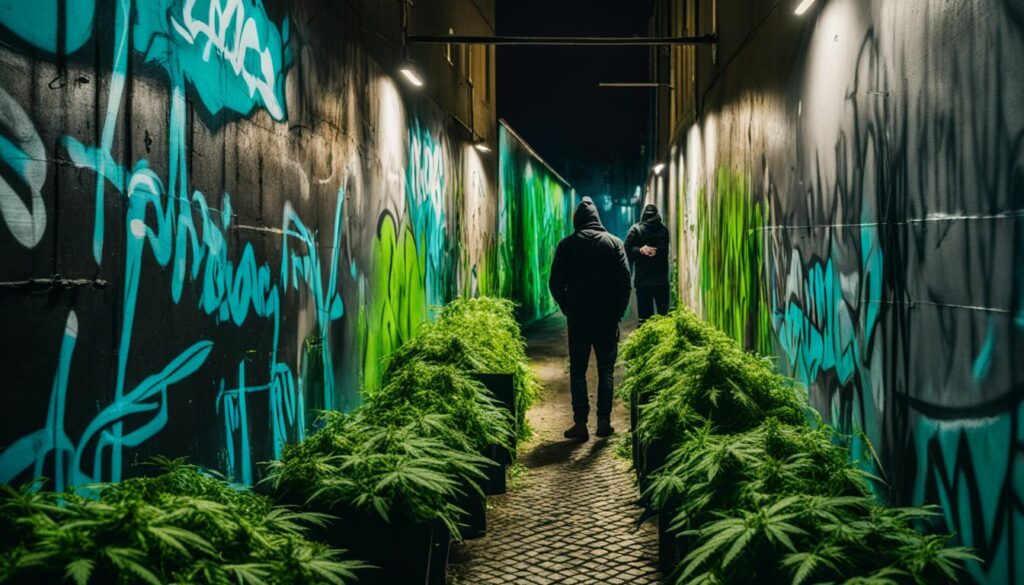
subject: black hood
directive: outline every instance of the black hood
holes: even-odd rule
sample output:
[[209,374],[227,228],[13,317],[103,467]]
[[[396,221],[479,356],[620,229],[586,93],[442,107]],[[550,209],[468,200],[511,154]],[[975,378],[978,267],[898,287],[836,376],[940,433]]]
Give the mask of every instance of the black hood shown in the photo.
[[662,224],[662,218],[656,206],[652,204],[648,204],[643,209],[641,217],[641,222],[647,224]]
[[605,231],[600,219],[597,208],[593,202],[589,197],[584,197],[578,206],[574,214],[573,221],[575,231],[591,230],[600,231]]

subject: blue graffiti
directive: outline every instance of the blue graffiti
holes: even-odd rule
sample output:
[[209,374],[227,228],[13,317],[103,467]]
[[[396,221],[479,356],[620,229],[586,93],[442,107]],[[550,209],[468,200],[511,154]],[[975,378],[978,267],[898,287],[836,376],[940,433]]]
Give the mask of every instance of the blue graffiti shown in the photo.
[[0,0],[0,24],[33,47],[52,54],[62,53],[69,54],[78,50],[91,38],[95,11],[95,0],[37,0],[30,2],[23,0]]
[[[343,191],[339,195],[334,219],[332,247],[322,246],[288,203],[284,208],[281,234],[283,257],[279,273],[257,260],[252,243],[246,243],[236,258],[229,256],[228,236],[234,217],[229,194],[223,194],[219,210],[211,206],[204,193],[188,190],[186,81],[194,88],[211,114],[226,109],[244,116],[261,106],[277,121],[286,117],[282,75],[289,62],[287,18],[281,34],[268,19],[261,3],[232,0],[159,1],[136,6],[135,49],[164,66],[170,78],[169,155],[166,182],[142,158],[129,169],[115,161],[111,154],[125,91],[131,0],[116,0],[111,81],[99,145],[90,147],[67,135],[60,140],[72,163],[96,174],[96,212],[92,253],[98,263],[102,262],[105,190],[112,188],[126,201],[123,300],[113,401],[90,422],[76,444],[66,435],[64,424],[71,360],[78,334],[78,319],[73,310],[68,316],[45,427],[18,440],[0,454],[0,481],[7,482],[31,469],[37,476],[52,461],[57,489],[104,480],[118,481],[122,473],[122,452],[155,436],[168,423],[168,390],[199,371],[213,349],[212,341],[197,341],[160,370],[129,390],[128,374],[144,260],[150,256],[159,268],[171,271],[169,297],[177,305],[188,282],[198,290],[197,307],[217,323],[240,327],[253,317],[273,323],[273,339],[264,384],[247,383],[246,362],[240,362],[234,387],[221,378],[215,404],[224,418],[226,467],[246,484],[252,481],[248,402],[253,394],[266,393],[275,458],[287,440],[303,438],[307,422],[301,381],[277,358],[281,325],[281,294],[304,286],[312,296],[322,337],[325,405],[334,404],[335,383],[328,328],[345,313],[338,287]],[[10,29],[9,14],[0,11],[0,19]],[[329,249],[326,260],[319,255]]]
[[861,231],[861,271],[852,282],[858,283],[856,289],[845,292],[843,284],[852,280],[843,277],[836,269],[832,257],[823,264],[814,262],[803,275],[804,268],[797,251],[791,260],[790,273],[786,281],[787,302],[784,308],[779,307],[778,293],[773,291],[773,315],[780,346],[798,380],[808,386],[818,379],[824,371],[834,370],[841,385],[847,383],[868,362],[867,357],[878,320],[882,286],[882,256],[875,227],[863,227]]
[[[191,375],[204,363],[212,348],[212,343],[205,341],[198,342],[180,354],[158,373],[149,376],[133,389],[102,409],[93,419],[82,433],[76,446],[64,432],[64,404],[71,360],[78,333],[77,316],[71,311],[66,325],[45,428],[21,438],[0,454],[0,481],[8,482],[23,471],[32,467],[35,476],[43,476],[43,470],[50,456],[55,469],[54,486],[58,491],[70,486],[79,486],[101,481],[103,450],[137,446],[152,436],[167,423],[168,389]],[[140,416],[145,416],[144,422],[125,434],[121,433],[126,419],[137,421]],[[90,473],[83,470],[83,458],[91,451],[94,462]],[[113,434],[114,428],[119,432],[118,437]]]
[[286,203],[284,214],[284,245],[291,238],[297,240],[305,251],[292,252],[290,260],[288,252],[282,256],[281,278],[282,286],[286,288],[290,285],[296,291],[303,282],[312,294],[320,331],[325,334],[321,346],[324,382],[324,408],[335,408],[335,379],[333,368],[330,335],[326,335],[332,322],[341,319],[344,314],[344,305],[338,290],[338,271],[340,258],[342,209],[345,193],[343,188],[338,194],[334,220],[333,243],[331,250],[329,280],[325,288],[321,276],[323,268],[318,252],[318,244],[313,233],[308,230],[290,205]]
[[1014,409],[991,417],[960,417],[955,420],[943,420],[920,414],[913,425],[914,442],[917,452],[917,467],[915,471],[913,501],[920,504],[937,497],[949,530],[955,532],[962,543],[978,550],[986,563],[968,562],[967,569],[977,583],[1001,583],[1020,560],[1012,545],[1012,535],[1019,532],[1019,526],[1013,526],[1017,511],[1004,505],[1005,499],[1012,496],[1014,481],[1020,482],[1020,476],[1011,472],[1010,465],[1024,455],[1024,432],[1020,423],[1024,418],[1024,402]]
[[[860,265],[857,274],[845,275],[835,269],[837,258],[828,257],[824,263],[815,261],[806,270],[797,250],[793,251],[785,288],[786,299],[782,307],[776,290],[772,291],[773,323],[781,350],[794,377],[809,389],[827,372],[833,371],[840,385],[849,384],[857,375],[865,408],[855,413],[854,428],[845,431],[877,431],[875,402],[876,382],[871,375],[874,359],[880,355],[873,346],[882,299],[883,271],[883,258],[876,227],[868,225],[860,228]],[[873,467],[870,449],[855,432],[851,446],[852,454],[867,467]],[[841,248],[833,241],[830,249],[837,255]],[[877,442],[878,436],[869,436],[870,441]],[[859,420],[862,414],[867,420]]]
[[417,252],[425,261],[427,303],[432,306],[444,304],[448,298],[446,277],[451,271],[448,265],[446,224],[444,207],[447,176],[446,171],[444,145],[430,131],[422,129],[418,121],[414,120],[409,129],[409,159],[407,176],[406,197],[412,231],[416,236]]
[[134,30],[135,50],[145,55],[147,60],[161,63],[173,76],[180,73],[189,81],[210,113],[217,114],[224,108],[245,116],[255,108],[262,107],[276,120],[284,120],[286,116],[284,96],[284,72],[290,62],[290,55],[287,49],[289,30],[287,17],[280,28],[270,21],[260,0],[160,0],[137,7],[138,19]]
[[980,383],[987,377],[992,365],[992,360],[996,344],[996,329],[991,318],[988,325],[988,331],[982,347],[975,359],[972,368],[972,377],[976,383]]

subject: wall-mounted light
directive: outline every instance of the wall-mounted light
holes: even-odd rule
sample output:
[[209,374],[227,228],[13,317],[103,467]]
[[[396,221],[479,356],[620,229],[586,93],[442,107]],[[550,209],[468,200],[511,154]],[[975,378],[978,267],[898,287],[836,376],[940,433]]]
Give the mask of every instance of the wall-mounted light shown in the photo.
[[652,169],[652,170],[656,176],[660,176],[661,172],[663,171],[665,167],[665,163],[656,163]]
[[802,15],[814,4],[815,0],[802,0],[793,12],[797,15]]
[[488,153],[493,152],[491,148],[482,138],[475,140],[473,145],[476,150],[482,153]]
[[407,79],[407,81],[416,87],[422,87],[424,84],[424,77],[421,70],[413,60],[406,58],[403,62],[398,71]]

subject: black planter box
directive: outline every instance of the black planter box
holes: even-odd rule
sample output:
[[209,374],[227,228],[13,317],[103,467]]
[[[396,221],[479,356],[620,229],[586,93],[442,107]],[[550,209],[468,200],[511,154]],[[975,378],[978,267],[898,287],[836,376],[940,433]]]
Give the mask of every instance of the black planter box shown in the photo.
[[680,536],[675,536],[668,530],[678,509],[675,505],[669,504],[659,511],[658,516],[659,558],[658,566],[663,573],[667,574],[674,570],[676,566],[685,556],[688,538]]
[[481,486],[463,486],[463,494],[456,498],[453,503],[465,512],[458,519],[462,539],[473,539],[485,536],[487,527],[486,514],[486,498],[478,490]]
[[447,585],[447,571],[449,555],[451,548],[452,536],[450,531],[442,522],[436,522],[433,531],[431,556],[429,566],[428,585]]
[[341,516],[322,531],[324,542],[336,547],[346,549],[348,557],[360,560],[376,567],[361,572],[358,576],[360,585],[378,585],[403,584],[418,585],[432,583],[429,579],[435,544],[440,539],[443,543],[445,560],[450,536],[446,530],[439,534],[434,526],[394,517],[388,523],[376,514],[359,511],[337,511],[333,514]]
[[696,539],[692,536],[674,535],[668,529],[678,511],[677,504],[672,503],[660,510],[658,516],[659,552],[658,567],[665,574],[671,573],[686,556],[696,543]]
[[647,445],[642,445],[637,429],[643,416],[643,408],[652,398],[651,394],[641,395],[634,389],[630,404],[630,412],[632,432],[632,449],[633,465],[637,478],[638,486],[642,494],[649,486],[649,476],[665,464],[674,446],[665,440],[655,441]]
[[630,403],[630,424],[631,450],[633,469],[637,476],[638,484],[640,479],[641,471],[640,444],[637,429],[639,421],[639,405],[638,403],[639,395],[635,388],[631,390]]
[[323,526],[312,526],[307,534],[309,538],[347,551],[345,558],[361,561],[374,567],[357,572],[359,585],[429,585],[432,559],[437,541],[443,543],[445,565],[447,560],[447,550],[450,534],[446,529],[439,531],[433,524],[416,522],[397,514],[392,514],[388,523],[375,512],[361,510],[346,506],[328,507],[308,504],[293,491],[286,488],[277,494],[277,503],[301,507],[305,510],[327,514],[334,517]]
[[[518,429],[513,427],[512,450],[496,445],[490,445],[485,450],[484,455],[496,462],[498,466],[488,468],[485,472],[488,476],[485,486],[485,494],[490,495],[504,494],[507,490],[506,469],[514,460],[514,451]],[[471,376],[481,383],[512,413],[513,421],[517,421],[514,387],[514,378],[512,374],[477,373]]]
[[655,441],[650,444],[645,446],[642,445],[638,446],[640,462],[638,474],[638,482],[641,493],[649,487],[651,474],[656,471],[665,464],[670,453],[671,446],[665,441]]

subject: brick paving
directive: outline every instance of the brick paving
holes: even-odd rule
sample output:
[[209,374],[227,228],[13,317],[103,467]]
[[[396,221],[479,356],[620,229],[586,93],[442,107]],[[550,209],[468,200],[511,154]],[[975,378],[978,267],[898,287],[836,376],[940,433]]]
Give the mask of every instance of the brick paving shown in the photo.
[[[563,318],[552,317],[527,331],[530,359],[545,388],[541,401],[527,415],[537,435],[520,456],[520,462],[529,469],[523,481],[509,493],[488,499],[488,529],[485,537],[454,545],[448,582],[458,585],[521,584],[547,585],[654,584],[663,582],[657,568],[657,532],[650,523],[635,529],[640,510],[634,504],[638,494],[626,463],[614,457],[612,440],[593,437],[585,443],[564,440],[560,434],[571,422],[566,359],[567,352]],[[628,418],[623,405],[617,403],[612,422],[619,432],[628,431]],[[592,358],[590,376],[592,408],[595,403],[594,363]],[[592,410],[591,433],[596,425]]]

